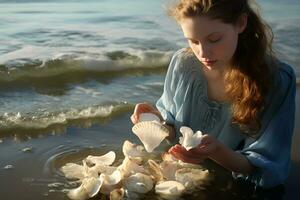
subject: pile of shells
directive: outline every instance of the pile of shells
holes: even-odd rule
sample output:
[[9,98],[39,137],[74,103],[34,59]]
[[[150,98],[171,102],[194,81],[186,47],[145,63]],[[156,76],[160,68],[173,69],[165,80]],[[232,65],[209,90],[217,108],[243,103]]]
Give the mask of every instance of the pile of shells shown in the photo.
[[[184,163],[175,159],[172,155],[165,152],[161,155],[161,159],[157,160],[151,159],[151,152],[161,143],[164,138],[168,136],[167,129],[162,126],[158,121],[145,121],[137,123],[133,128],[133,132],[140,138],[145,147],[132,143],[127,140],[123,143],[123,153],[125,157],[120,165],[115,166],[116,153],[111,151],[101,156],[88,156],[82,161],[82,165],[72,163],[68,163],[60,169],[67,179],[76,179],[80,186],[74,189],[69,190],[67,194],[70,199],[79,200],[89,199],[101,193],[109,196],[111,200],[132,199],[139,199],[148,192],[152,191],[166,199],[176,199],[186,192],[190,192],[211,182],[212,176],[207,169],[203,168],[199,165]],[[184,144],[188,146],[195,145],[193,140],[191,145],[187,142],[189,138],[194,136],[188,127],[185,127],[180,130],[184,132],[180,142],[186,141]],[[187,132],[190,134],[185,134]]]

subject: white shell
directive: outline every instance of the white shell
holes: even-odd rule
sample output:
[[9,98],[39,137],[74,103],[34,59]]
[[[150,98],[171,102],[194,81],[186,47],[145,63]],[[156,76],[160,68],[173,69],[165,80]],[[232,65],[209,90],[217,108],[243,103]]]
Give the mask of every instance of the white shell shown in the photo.
[[146,193],[150,191],[153,187],[153,181],[150,176],[140,173],[136,173],[136,174],[129,176],[125,181],[125,186],[128,191],[139,193]]
[[168,129],[163,126],[162,124],[156,122],[150,121],[146,121],[148,122],[141,122],[136,124],[132,129],[133,133],[138,136],[141,141],[145,147],[146,151],[148,152],[152,152],[169,134],[169,133]]
[[141,113],[139,116],[139,122],[148,121],[155,121],[160,122],[160,118],[156,115],[152,113]]
[[163,161],[162,163],[161,161],[160,168],[161,166],[163,176],[167,179],[165,180],[175,180],[175,173],[179,166],[177,162],[171,161]]
[[67,164],[61,167],[60,169],[62,173],[63,173],[66,178],[71,179],[83,179],[85,175],[84,174],[84,167],[81,165],[80,165],[73,163],[67,163]]
[[146,151],[145,153],[144,148],[143,146],[134,144],[127,140],[123,143],[123,153],[125,157],[131,157],[129,158],[136,157],[142,157],[146,155]]
[[156,182],[163,181],[164,179],[163,173],[162,172],[162,168],[161,170],[160,165],[153,160],[151,159],[149,159],[148,162],[151,172],[151,173],[154,178]]
[[159,194],[164,196],[164,197],[172,199],[176,197],[181,195],[184,191],[185,189],[184,185],[179,182],[175,181],[165,181],[160,183],[155,186],[155,192]]
[[186,148],[186,150],[189,150],[197,146],[201,143],[202,137],[202,133],[201,131],[197,131],[194,135],[192,128],[191,130],[189,127],[182,126],[180,129],[180,131],[182,134],[184,136],[179,138],[179,142],[182,146]]
[[111,174],[102,174],[100,175],[100,179],[103,183],[101,189],[101,193],[106,194],[110,194],[110,192],[117,188],[119,188],[121,183],[122,177],[121,171],[118,169]]
[[116,170],[111,174],[102,174],[101,173],[100,178],[103,182],[103,184],[108,185],[114,185],[118,184],[121,180],[122,178],[121,171],[118,169]]
[[167,152],[164,152],[161,156],[163,161],[172,161],[176,162],[179,160],[177,159],[171,154]]
[[125,178],[133,174],[138,173],[147,173],[143,166],[138,165],[138,164],[135,159],[132,159],[128,157],[125,157],[125,158],[120,166],[118,166],[118,168],[121,172],[124,179]]
[[82,183],[78,188],[70,190],[67,195],[68,195],[68,197],[74,200],[82,200],[90,198],[95,196],[99,191],[102,185],[102,181],[98,178],[91,177],[89,178],[84,178],[82,181]]
[[92,167],[89,167],[88,171],[90,172],[91,171],[95,171],[99,174],[103,174],[101,173],[107,174],[111,174],[118,168],[114,166],[100,165],[96,165]]
[[181,183],[188,188],[193,188],[198,187],[202,185],[206,184],[212,180],[212,176],[209,172],[208,170],[195,169],[189,168],[181,168],[183,169],[178,169],[175,174],[176,180],[177,181]]
[[124,196],[125,192],[123,188],[117,188],[110,192],[110,196],[109,199],[112,200],[122,200]]
[[150,168],[153,176],[157,182],[164,180],[175,180],[175,173],[178,168],[178,164],[177,162],[167,161],[163,161],[163,162],[159,164],[157,163],[153,160],[149,159],[148,162]]
[[88,163],[91,163],[97,165],[111,165],[115,160],[116,156],[115,152],[111,151],[105,154],[106,155],[98,156],[93,156],[89,155],[86,159],[87,164]]

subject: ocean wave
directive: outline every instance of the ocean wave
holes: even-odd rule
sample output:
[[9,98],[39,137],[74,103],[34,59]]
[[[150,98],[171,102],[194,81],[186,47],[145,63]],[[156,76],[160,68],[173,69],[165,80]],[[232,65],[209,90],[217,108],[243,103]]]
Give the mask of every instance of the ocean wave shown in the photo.
[[140,70],[140,71],[158,68],[165,68],[168,64],[172,56],[173,52],[147,51],[137,51],[133,53],[124,51],[109,51],[98,54],[70,53],[57,55],[50,60],[32,59],[24,58],[7,61],[6,63],[0,65],[0,82],[6,84],[19,81],[24,82],[29,82],[33,79],[45,79],[57,76],[72,76],[72,74],[76,74],[78,76],[82,76],[86,77],[95,75],[95,73],[100,76],[102,74],[107,75],[111,73],[120,73],[126,71],[131,71]]
[[131,105],[123,102],[118,103],[94,106],[89,107],[80,109],[72,109],[60,112],[48,113],[50,112],[36,113],[31,113],[23,114],[19,112],[17,113],[4,113],[0,118],[0,137],[15,135],[22,137],[22,136],[27,135],[34,136],[36,133],[41,134],[41,133],[46,134],[50,132],[61,132],[67,127],[71,125],[76,125],[86,127],[86,128],[90,126],[95,122],[99,122],[111,119],[121,114],[128,112],[133,109],[134,105]]

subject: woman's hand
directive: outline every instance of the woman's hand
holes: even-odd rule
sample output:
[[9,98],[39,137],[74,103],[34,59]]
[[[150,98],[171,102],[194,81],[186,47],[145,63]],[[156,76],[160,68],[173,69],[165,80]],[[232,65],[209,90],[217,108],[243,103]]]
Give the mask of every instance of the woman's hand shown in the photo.
[[204,135],[200,144],[196,147],[188,151],[182,146],[177,144],[169,149],[169,153],[170,153],[176,158],[184,162],[189,163],[198,164],[202,162],[206,159],[212,157],[216,154],[218,153],[219,145],[220,147],[220,142],[216,139],[213,137],[209,135]]
[[208,135],[204,135],[200,144],[196,147],[188,151],[180,145],[176,145],[170,148],[169,151],[174,157],[178,159],[188,163],[199,164],[204,160],[208,158],[214,161],[222,166],[227,169],[231,171],[244,174],[248,174],[252,173],[255,168],[249,161],[246,156],[238,152],[236,152],[226,146],[213,137]]
[[131,120],[133,124],[135,124],[139,122],[139,115],[142,113],[152,113],[156,115],[161,119],[159,120],[163,120],[163,119],[159,111],[153,106],[149,103],[146,102],[142,103],[136,104],[134,111],[134,112],[131,116]]

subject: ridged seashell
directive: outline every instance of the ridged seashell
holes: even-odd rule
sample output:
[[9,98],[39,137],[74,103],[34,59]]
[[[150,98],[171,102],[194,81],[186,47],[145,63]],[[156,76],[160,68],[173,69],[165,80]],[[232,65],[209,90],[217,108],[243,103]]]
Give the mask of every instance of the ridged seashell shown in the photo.
[[180,160],[179,159],[178,163],[181,169],[182,168],[188,168],[199,169],[203,169],[203,166],[199,164],[187,163]]
[[197,146],[201,143],[202,137],[202,132],[200,131],[198,131],[194,134],[192,129],[188,127],[182,126],[180,129],[180,131],[182,134],[184,136],[179,138],[179,142],[182,146],[186,148],[186,150],[189,150]]
[[84,177],[93,177],[98,178],[99,176],[99,171],[96,167],[99,165],[94,165],[93,167],[89,167],[86,162],[86,160],[81,161],[83,162],[84,173]]
[[111,174],[102,174],[100,175],[100,179],[103,183],[101,189],[101,193],[106,194],[110,194],[110,192],[117,188],[119,188],[121,186],[122,174],[120,170],[118,169]]
[[115,160],[116,156],[115,152],[111,151],[105,154],[106,155],[98,156],[92,156],[90,155],[85,159],[88,164],[101,165],[111,165]]
[[178,171],[178,163],[173,161],[164,161],[160,163],[160,166],[162,170],[162,175],[163,173],[164,178],[166,178],[166,180],[175,180],[175,173],[177,169]]
[[114,166],[100,165],[96,165],[92,167],[90,167],[89,166],[88,171],[94,171],[98,173],[99,174],[103,174],[101,173],[107,174],[111,174],[118,168]]
[[165,180],[175,180],[175,173],[178,168],[178,164],[177,162],[167,161],[163,161],[163,162],[159,164],[154,161],[154,160],[149,159],[148,162],[150,168],[152,173],[151,173],[157,182]]
[[169,134],[169,132],[167,128],[165,128],[162,124],[155,122],[151,121],[148,121],[144,122],[140,122],[133,126],[132,130],[135,135],[137,135],[143,144],[147,152],[152,152]]
[[178,161],[178,159],[177,159],[171,154],[167,152],[164,152],[161,156],[163,161]]
[[149,159],[148,162],[150,168],[151,174],[154,178],[156,182],[159,182],[164,180],[164,178],[162,170],[160,167],[160,165],[153,160],[151,159]]
[[99,191],[102,185],[102,181],[98,178],[91,177],[89,178],[84,178],[82,181],[82,183],[78,188],[70,190],[67,194],[69,198],[73,199],[74,200],[82,200],[90,198],[95,196]]
[[156,193],[161,195],[165,198],[170,199],[175,199],[181,195],[184,191],[185,190],[185,186],[179,182],[175,181],[164,181],[166,182],[161,182],[156,185],[155,187],[155,191]]
[[139,165],[136,161],[135,159],[132,159],[128,157],[125,157],[125,158],[120,166],[118,166],[118,168],[121,172],[124,179],[125,178],[133,174],[138,173],[147,173],[144,167]]
[[125,192],[123,188],[117,188],[110,192],[110,198],[108,199],[113,200],[122,200],[124,196]]
[[123,153],[125,157],[131,157],[129,158],[136,157],[142,157],[146,155],[146,151],[145,153],[144,148],[143,146],[134,144],[127,140],[123,143]]
[[119,169],[115,170],[112,174],[102,174],[100,175],[100,179],[104,181],[103,184],[110,185],[115,185],[121,181],[122,177],[121,171]]
[[129,176],[125,181],[125,186],[128,191],[139,193],[146,193],[150,191],[153,187],[153,181],[150,176],[140,173],[136,173],[136,174]]
[[148,121],[155,121],[159,122],[161,121],[159,117],[156,115],[152,113],[141,113],[139,116],[139,122]]
[[213,177],[212,176],[209,172],[208,170],[197,169],[187,168],[181,168],[183,169],[178,169],[175,174],[176,181],[180,182],[181,183],[186,187],[191,189],[197,187],[202,186],[208,183],[212,180]]
[[66,178],[71,179],[83,179],[85,177],[84,172],[84,167],[81,165],[73,163],[67,163],[67,164],[61,167],[60,170],[63,173]]

